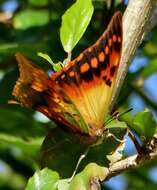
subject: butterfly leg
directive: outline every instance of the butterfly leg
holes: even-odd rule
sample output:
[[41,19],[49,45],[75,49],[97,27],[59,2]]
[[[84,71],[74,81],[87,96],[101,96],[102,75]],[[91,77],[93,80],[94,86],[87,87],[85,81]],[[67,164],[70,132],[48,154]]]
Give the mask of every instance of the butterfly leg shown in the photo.
[[[139,154],[141,154],[143,152],[143,148],[142,147],[139,143],[135,136],[128,127],[127,130],[128,135],[133,142],[135,146],[138,153]],[[114,112],[112,114],[113,119],[119,119],[120,117],[121,116],[133,110],[131,107],[130,109],[129,109],[124,112],[120,114],[117,110],[114,110]],[[118,140],[115,136],[113,137],[116,138]],[[112,136],[114,135],[112,134],[111,134]]]
[[125,143],[123,142],[125,141],[118,138],[112,133],[111,133],[108,131],[110,130],[105,128],[102,139],[107,138],[113,137],[115,140],[121,143]]
[[75,175],[80,164],[83,159],[85,158],[89,151],[90,147],[89,147],[85,150],[84,154],[82,154],[79,158],[73,173],[69,180],[69,184],[70,183]]
[[122,140],[118,138],[112,133],[108,133],[107,137],[113,137],[117,142],[124,143],[125,141],[126,140]]

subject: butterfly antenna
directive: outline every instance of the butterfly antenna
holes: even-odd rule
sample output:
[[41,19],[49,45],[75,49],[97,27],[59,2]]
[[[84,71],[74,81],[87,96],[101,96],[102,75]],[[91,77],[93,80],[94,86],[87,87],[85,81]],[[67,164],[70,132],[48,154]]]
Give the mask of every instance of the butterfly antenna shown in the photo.
[[134,108],[129,108],[129,109],[121,113],[119,116],[120,117],[123,115],[128,113],[132,111],[133,109]]
[[117,111],[116,111],[110,116],[113,118],[109,118],[106,122],[105,125],[107,125],[112,121],[119,118],[124,115],[127,114],[127,113],[132,111],[133,109],[134,108],[129,108],[129,109],[121,113],[120,113]]
[[125,141],[126,140],[122,140],[118,138],[112,133],[108,133],[106,137],[108,138],[109,137],[113,137],[116,141],[120,143],[124,143]]

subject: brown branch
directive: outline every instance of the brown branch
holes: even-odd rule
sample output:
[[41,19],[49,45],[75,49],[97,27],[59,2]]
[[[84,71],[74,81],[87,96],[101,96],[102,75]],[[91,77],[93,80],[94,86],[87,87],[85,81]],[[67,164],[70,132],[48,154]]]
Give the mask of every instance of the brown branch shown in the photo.
[[151,141],[147,145],[145,151],[141,154],[136,154],[132,156],[126,158],[115,163],[108,168],[107,167],[108,171],[107,173],[106,171],[103,181],[106,181],[112,177],[117,175],[121,173],[130,169],[137,168],[152,160],[156,160],[157,158],[157,133],[156,133]]
[[11,18],[12,20],[13,14],[12,13],[2,12],[0,12],[0,23],[7,24],[11,23]]
[[[114,94],[112,98],[112,102],[111,107],[112,108],[115,102],[120,90],[127,72],[128,71],[129,63],[130,63],[137,48],[141,43],[144,37],[148,31],[148,26],[153,22],[149,22],[151,21],[153,17],[151,16],[155,14],[154,9],[155,11],[156,0],[130,0],[126,10],[123,17],[123,45],[120,65],[118,74],[117,79],[117,86],[115,89]],[[136,154],[134,155],[119,161],[113,164],[107,168],[105,169],[109,172],[105,172],[104,178],[103,181],[105,181],[111,178],[112,177],[130,169],[137,168],[149,161],[157,159],[157,133],[156,133],[151,141],[147,146],[145,150],[142,154]]]
[[123,17],[123,39],[122,52],[119,70],[118,73],[116,85],[117,83],[117,85],[113,94],[111,106],[110,108],[112,109],[120,90],[127,72],[128,71],[129,63],[130,63],[137,48],[141,43],[143,39],[143,38],[148,31],[148,24],[150,24],[150,20],[152,19],[152,15],[154,12],[155,7],[156,3],[156,0],[130,0]]
[[116,162],[110,163],[109,167],[104,167],[100,166],[95,163],[90,163],[85,167],[83,171],[79,173],[70,181],[69,188],[70,190],[73,189],[73,190],[80,189],[96,190],[100,190],[101,189],[100,185],[100,181],[104,182],[117,175],[128,170],[140,167],[141,166],[152,160],[156,160],[157,158],[157,129],[156,132],[152,139],[143,146],[143,150],[140,154],[136,154],[120,160]]

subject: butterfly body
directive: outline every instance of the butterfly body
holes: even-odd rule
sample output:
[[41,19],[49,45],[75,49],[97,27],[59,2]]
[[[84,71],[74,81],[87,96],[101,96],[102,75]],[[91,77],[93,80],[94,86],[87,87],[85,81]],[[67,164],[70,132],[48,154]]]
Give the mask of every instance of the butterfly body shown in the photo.
[[58,123],[63,125],[68,129],[76,133],[80,133],[92,137],[97,137],[102,135],[105,129],[104,126],[104,119],[108,111],[115,83],[120,60],[122,43],[122,18],[121,13],[117,12],[113,17],[107,29],[95,44],[85,50],[75,59],[71,61],[62,69],[54,74],[50,77],[41,69],[37,67],[23,56],[20,52],[16,56],[20,69],[20,76],[13,90],[13,94],[17,100],[19,102],[25,106],[30,107],[41,112]]

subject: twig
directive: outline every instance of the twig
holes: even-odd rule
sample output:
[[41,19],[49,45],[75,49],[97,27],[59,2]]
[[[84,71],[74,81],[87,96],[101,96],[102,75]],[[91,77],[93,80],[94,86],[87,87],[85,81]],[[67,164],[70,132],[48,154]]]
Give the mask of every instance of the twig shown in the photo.
[[[115,89],[112,99],[111,107],[110,108],[112,109],[120,90],[127,72],[130,63],[137,48],[143,40],[143,36],[148,32],[148,24],[150,24],[150,20],[154,9],[156,4],[156,0],[130,0],[127,8],[124,14],[123,19],[123,45],[121,58],[119,70],[117,78],[117,83],[116,81],[117,86]],[[155,134],[153,138],[147,147],[146,146],[145,154],[136,154],[134,155],[117,162],[107,168],[109,172],[106,172],[106,176],[104,177],[104,181],[105,181],[116,175],[117,175],[129,169],[140,167],[142,165],[151,160],[157,159],[157,134]]]
[[142,149],[143,151],[142,147],[142,145],[141,147],[136,138],[130,130],[128,128],[128,135],[133,142],[135,146],[138,153],[138,154],[142,154]]
[[136,154],[134,155],[119,161],[110,166],[108,169],[109,172],[106,172],[106,175],[103,181],[106,181],[112,177],[117,175],[121,173],[130,169],[137,168],[149,161],[157,159],[157,133],[156,133],[151,141],[147,147],[145,153],[142,154],[144,155],[140,155]]

